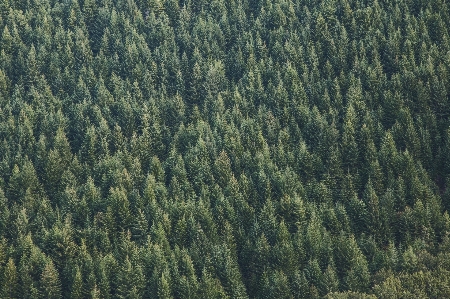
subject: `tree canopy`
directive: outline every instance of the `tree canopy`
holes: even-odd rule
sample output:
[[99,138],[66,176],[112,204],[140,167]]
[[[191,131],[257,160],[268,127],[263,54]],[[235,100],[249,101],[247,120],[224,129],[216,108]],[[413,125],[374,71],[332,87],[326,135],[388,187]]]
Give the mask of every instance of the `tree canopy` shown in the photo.
[[0,298],[15,298],[435,298],[450,298],[450,30],[450,4],[444,0],[419,1],[343,0],[194,0],[0,0]]

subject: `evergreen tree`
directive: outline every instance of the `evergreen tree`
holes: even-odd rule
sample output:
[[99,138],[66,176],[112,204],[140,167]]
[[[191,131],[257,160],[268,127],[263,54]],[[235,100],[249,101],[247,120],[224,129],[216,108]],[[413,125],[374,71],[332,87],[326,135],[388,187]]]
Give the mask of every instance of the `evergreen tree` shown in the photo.
[[19,298],[19,286],[18,275],[16,267],[14,261],[10,258],[5,266],[4,271],[3,269],[2,290],[2,298],[8,298],[12,299],[15,298]]
[[449,298],[450,166],[449,96],[450,92],[450,7],[446,1],[289,1],[97,0],[68,1],[1,0],[0,5],[0,297],[9,298],[279,298]]
[[79,268],[77,268],[74,276],[72,285],[71,290],[71,298],[76,299],[83,298],[83,294],[82,291],[83,285],[81,273]]
[[52,261],[48,261],[45,266],[42,272],[40,280],[40,298],[50,298],[54,299],[61,298],[61,286],[58,273],[55,268]]

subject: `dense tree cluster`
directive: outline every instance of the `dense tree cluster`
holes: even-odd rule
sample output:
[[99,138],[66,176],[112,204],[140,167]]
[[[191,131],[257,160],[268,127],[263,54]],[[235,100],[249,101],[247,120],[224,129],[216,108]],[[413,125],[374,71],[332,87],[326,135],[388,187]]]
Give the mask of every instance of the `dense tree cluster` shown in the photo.
[[0,298],[262,298],[450,298],[450,269],[450,4],[444,0],[228,0],[0,0]]

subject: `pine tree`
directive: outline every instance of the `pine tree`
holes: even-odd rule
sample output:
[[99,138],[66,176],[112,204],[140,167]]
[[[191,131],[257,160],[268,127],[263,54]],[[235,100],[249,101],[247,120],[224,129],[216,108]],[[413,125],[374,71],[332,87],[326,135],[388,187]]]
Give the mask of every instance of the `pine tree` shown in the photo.
[[204,298],[225,299],[230,298],[225,292],[219,280],[211,276],[210,272],[209,274],[205,269],[202,272],[202,276],[199,289],[199,298]]
[[322,291],[321,289],[322,294],[327,294],[331,293],[336,292],[339,290],[339,281],[334,264],[335,263],[330,263],[324,272],[322,278],[323,282],[322,287]]
[[373,187],[370,178],[364,192],[364,201],[368,209],[368,215],[370,215],[370,223],[371,235],[374,235],[375,237],[379,237],[381,226],[380,210],[378,197]]
[[0,187],[0,236],[4,236],[6,232],[8,227],[8,223],[10,215],[10,211],[8,207],[8,199],[6,198],[4,193],[2,189]]
[[40,298],[46,298],[57,299],[61,298],[61,286],[58,273],[55,268],[52,261],[48,261],[45,266],[42,272],[40,280]]
[[356,133],[355,129],[356,121],[356,117],[353,105],[350,105],[347,110],[344,122],[342,139],[342,143],[343,151],[342,149],[343,161],[344,161],[343,165],[349,173],[350,171],[353,173],[355,168],[356,168],[358,156],[358,148],[356,142]]
[[348,288],[355,291],[363,293],[367,292],[369,287],[370,281],[370,273],[368,269],[368,264],[365,258],[362,254],[357,255],[359,256],[354,257],[353,264],[352,268],[349,270],[347,275],[345,279],[345,282]]
[[163,272],[161,275],[160,279],[158,280],[157,289],[157,295],[159,299],[169,299],[173,298],[172,293],[172,292],[168,279],[168,275]]
[[229,182],[231,178],[232,173],[230,160],[226,152],[222,151],[217,159],[215,163],[215,174],[216,180],[221,187],[224,189]]
[[2,289],[2,298],[6,298],[10,299],[19,298],[19,283],[17,270],[13,259],[11,258],[10,258],[5,266],[5,269],[3,270]]
[[33,85],[37,83],[39,74],[39,68],[38,63],[36,60],[36,50],[34,46],[35,45],[31,45],[27,58],[26,65],[27,72],[26,83],[27,90],[29,91]]
[[71,290],[71,299],[78,299],[83,298],[83,294],[82,291],[83,285],[81,273],[79,268],[77,266],[76,271],[73,280]]
[[375,286],[374,289],[376,296],[381,299],[393,298],[394,299],[400,298],[404,295],[405,291],[403,290],[401,280],[398,278],[391,276],[389,276],[382,284],[378,285]]
[[119,273],[117,290],[118,294],[118,298],[141,298],[143,292],[144,284],[144,277],[142,271],[140,267],[133,266],[127,255]]

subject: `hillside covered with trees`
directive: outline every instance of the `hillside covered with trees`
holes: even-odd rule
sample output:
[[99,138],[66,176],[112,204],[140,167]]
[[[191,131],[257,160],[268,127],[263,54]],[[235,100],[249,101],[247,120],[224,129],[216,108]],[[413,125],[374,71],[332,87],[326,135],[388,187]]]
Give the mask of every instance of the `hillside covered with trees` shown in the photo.
[[293,298],[415,298],[450,298],[450,3],[445,0],[39,0],[0,0],[0,298],[107,298],[214,298]]

